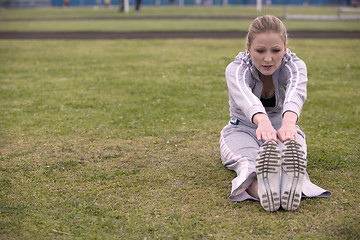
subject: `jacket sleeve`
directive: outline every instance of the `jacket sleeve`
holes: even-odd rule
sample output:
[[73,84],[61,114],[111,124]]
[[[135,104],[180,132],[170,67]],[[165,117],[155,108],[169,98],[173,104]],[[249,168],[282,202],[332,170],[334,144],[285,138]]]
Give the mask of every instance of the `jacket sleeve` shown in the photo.
[[283,106],[283,115],[287,111],[291,111],[296,113],[299,117],[304,103],[307,97],[307,69],[305,63],[294,54],[290,54],[290,56],[287,61],[285,65],[287,75],[286,78],[286,89],[285,98]]
[[226,69],[225,74],[228,87],[229,91],[229,96],[230,112],[235,115],[238,119],[240,115],[245,115],[247,119],[251,122],[253,117],[256,113],[262,113],[267,114],[263,106],[258,97],[253,94],[251,85],[254,85],[253,81],[254,81],[249,68],[245,62],[242,61],[238,62],[234,62],[230,63]]

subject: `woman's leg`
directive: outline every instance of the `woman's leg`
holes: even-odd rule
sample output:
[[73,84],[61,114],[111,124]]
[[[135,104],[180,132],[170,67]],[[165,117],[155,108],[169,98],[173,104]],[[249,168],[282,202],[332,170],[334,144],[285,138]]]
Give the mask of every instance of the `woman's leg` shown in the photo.
[[260,142],[257,141],[255,134],[255,130],[251,129],[245,129],[237,125],[227,125],[221,133],[220,144],[220,151],[223,165],[230,170],[235,171],[238,176],[232,180],[232,188],[230,198],[233,201],[242,201],[248,199],[258,200],[257,191],[257,185],[255,169],[255,162],[259,147]]
[[250,185],[246,190],[247,193],[251,196],[257,199],[259,199],[258,190],[258,182],[256,178],[255,178]]

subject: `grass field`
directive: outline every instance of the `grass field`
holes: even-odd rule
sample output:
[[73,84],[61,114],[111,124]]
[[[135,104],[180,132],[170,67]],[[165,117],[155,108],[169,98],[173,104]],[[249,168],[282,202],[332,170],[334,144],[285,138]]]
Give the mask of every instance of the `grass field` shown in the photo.
[[219,132],[228,120],[227,90],[223,74],[226,66],[243,46],[242,40],[224,40],[130,40],[108,41],[1,41],[0,73],[1,153],[0,235],[2,239],[219,239],[345,239],[356,239],[359,235],[359,134],[359,85],[360,61],[357,55],[360,49],[359,40],[291,40],[290,47],[309,64],[309,95],[299,123],[307,134],[309,162],[308,171],[313,182],[333,192],[331,199],[308,199],[303,201],[297,212],[279,212],[272,214],[263,211],[258,202],[233,203],[228,200],[233,174],[221,165],[218,144]]
[[[225,67],[244,46],[243,39],[185,39],[159,40],[65,40],[0,40],[0,239],[360,239],[359,177],[359,145],[360,57],[360,39],[340,40],[291,39],[288,47],[307,63],[309,76],[308,99],[304,106],[299,124],[307,134],[308,150],[308,170],[311,180],[334,194],[328,199],[304,199],[296,212],[279,211],[271,214],[264,211],[258,202],[233,203],[228,198],[235,173],[226,170],[221,164],[218,141],[220,132],[228,120],[228,94],[224,76]],[[45,9],[3,10],[2,18],[47,17]],[[141,14],[168,15],[172,8],[162,11],[145,7]],[[223,14],[219,8],[209,9],[207,15]],[[78,16],[89,16],[89,10],[78,9]],[[0,30],[5,27],[14,22],[0,22]],[[62,9],[53,9],[55,16],[64,16],[59,13]],[[188,14],[196,14],[197,8],[189,8]],[[66,21],[70,28],[75,21]],[[228,14],[235,14],[236,10],[229,10]],[[184,14],[181,9],[173,12]],[[28,25],[21,30],[30,29]]]

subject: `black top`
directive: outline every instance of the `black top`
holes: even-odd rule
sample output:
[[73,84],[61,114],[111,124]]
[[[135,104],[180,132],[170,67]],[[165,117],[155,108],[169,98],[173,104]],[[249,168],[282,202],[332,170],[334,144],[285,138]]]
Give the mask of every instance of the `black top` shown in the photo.
[[262,103],[264,107],[275,107],[276,103],[275,92],[271,97],[267,98],[265,98],[261,97],[260,100]]

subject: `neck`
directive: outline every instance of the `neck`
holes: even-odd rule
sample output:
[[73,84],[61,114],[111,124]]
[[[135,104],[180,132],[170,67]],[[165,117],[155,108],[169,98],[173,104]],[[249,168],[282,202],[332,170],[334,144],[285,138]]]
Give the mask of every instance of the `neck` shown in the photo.
[[259,73],[259,77],[261,81],[267,81],[271,80],[272,82],[272,75],[263,75],[262,73],[258,72]]

